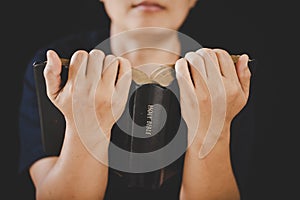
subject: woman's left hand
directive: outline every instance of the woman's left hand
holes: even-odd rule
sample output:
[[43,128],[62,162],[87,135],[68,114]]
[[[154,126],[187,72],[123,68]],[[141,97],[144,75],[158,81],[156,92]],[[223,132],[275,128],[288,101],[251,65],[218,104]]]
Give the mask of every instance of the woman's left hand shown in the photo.
[[180,195],[180,199],[226,199],[235,200],[240,198],[238,187],[232,168],[230,154],[230,126],[233,119],[241,110],[246,105],[249,95],[250,80],[251,74],[248,65],[248,56],[243,54],[235,65],[229,53],[224,50],[203,48],[195,52],[187,53],[184,58],[178,60],[175,66],[180,92],[180,102],[182,114],[188,128],[188,147],[185,155],[183,175],[181,190]]
[[[245,54],[241,56],[235,65],[230,55],[227,51],[220,49],[214,49],[202,48],[195,52],[188,52],[183,59],[178,60],[175,66],[176,74],[180,90],[180,101],[182,114],[188,128],[189,134],[189,145],[195,139],[194,143],[197,143],[198,149],[202,145],[205,134],[208,131],[222,131],[226,126],[230,126],[232,120],[241,110],[246,104],[248,100],[251,74],[248,65],[248,56]],[[230,136],[227,134],[226,138]]]

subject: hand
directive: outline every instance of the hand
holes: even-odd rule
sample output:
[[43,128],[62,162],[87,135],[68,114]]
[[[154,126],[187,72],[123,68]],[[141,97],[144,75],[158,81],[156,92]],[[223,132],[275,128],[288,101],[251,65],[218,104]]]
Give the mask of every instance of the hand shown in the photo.
[[[123,58],[110,55],[107,56],[100,50],[95,49],[89,52],[80,50],[74,53],[70,62],[68,78],[67,82],[63,88],[60,88],[61,78],[60,79],[61,67],[61,63],[57,54],[51,50],[47,52],[47,63],[44,72],[46,83],[47,95],[54,104],[64,115],[67,121],[76,121],[78,128],[82,123],[85,130],[89,125],[94,126],[91,122],[99,123],[103,132],[108,136],[110,136],[110,131],[113,125],[120,116],[124,110],[131,81],[131,67],[129,62]],[[97,119],[91,119],[95,115]]]
[[[180,90],[182,115],[187,124],[189,133],[189,144],[193,143],[199,149],[206,142],[212,147],[218,139],[224,127],[230,125],[232,120],[246,104],[249,94],[250,78],[251,74],[247,65],[248,59],[248,55],[242,55],[235,66],[230,56],[226,50],[202,48],[195,52],[188,52],[183,59],[178,60],[175,66],[176,74]],[[221,136],[229,139],[229,134]],[[206,153],[210,150],[207,148]],[[206,140],[204,140],[206,135]]]
[[177,78],[180,90],[182,115],[188,126],[188,147],[185,156],[183,176],[180,195],[180,199],[240,199],[240,196],[236,180],[232,169],[229,144],[230,140],[230,125],[232,120],[246,104],[249,95],[250,77],[250,72],[247,65],[248,61],[248,55],[242,55],[239,59],[235,66],[230,56],[226,51],[219,49],[211,49],[203,48],[195,52],[187,53],[184,58],[178,60],[175,66]]
[[108,178],[108,154],[111,129],[115,121],[119,118],[125,107],[131,82],[131,66],[127,60],[110,55],[106,56],[102,51],[95,49],[89,52],[80,50],[74,53],[71,58],[68,74],[68,79],[65,85],[61,87],[61,61],[57,54],[50,49],[47,53],[47,65],[45,66],[44,73],[47,95],[54,104],[63,114],[66,120],[66,126],[63,144],[59,156],[55,156],[41,159],[32,165],[30,169],[31,176],[38,191],[38,196],[44,199],[62,199],[62,197],[68,199],[72,198],[81,199],[104,199]]

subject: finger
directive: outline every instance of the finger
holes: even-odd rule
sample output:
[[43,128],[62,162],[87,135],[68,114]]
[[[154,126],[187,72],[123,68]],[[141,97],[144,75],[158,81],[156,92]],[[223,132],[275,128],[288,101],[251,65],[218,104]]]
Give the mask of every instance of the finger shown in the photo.
[[117,92],[121,92],[121,90],[125,90],[125,94],[128,94],[129,90],[132,80],[132,68],[130,62],[126,59],[121,57],[117,57],[117,58],[119,61],[119,66],[117,79],[115,87]]
[[117,121],[121,115],[124,110],[129,94],[130,89],[132,81],[132,73],[131,66],[130,62],[126,59],[119,57],[117,57],[119,65],[118,66],[119,70],[119,74],[118,74],[116,83],[112,94],[111,103],[113,116],[115,121]]
[[221,70],[220,70],[218,58],[216,54],[212,49],[206,48],[202,48],[198,50],[197,49],[196,53],[202,56],[203,60],[204,60],[205,68],[207,72],[207,76],[210,76],[212,72],[213,74],[215,71],[215,70],[210,68],[214,66],[217,69],[220,74],[221,72]]
[[97,49],[94,49],[89,52],[88,66],[87,69],[86,74],[88,78],[88,80],[95,81],[97,81],[98,82],[102,75],[102,72],[105,55],[102,51]]
[[189,76],[188,65],[187,60],[184,58],[180,58],[182,59],[177,60],[175,64],[176,79],[177,79],[180,91],[180,95],[181,99],[184,103],[186,103],[194,99],[195,95],[195,88],[192,82],[190,75]]
[[189,69],[188,64],[186,59],[182,58],[178,60],[177,60],[175,64],[175,68],[176,76],[177,79],[181,79],[183,78],[186,83],[192,88],[194,88],[194,83],[193,83],[191,75]]
[[[181,58],[175,63],[175,67],[176,79],[178,83],[180,94],[180,99],[181,111],[183,118],[190,125],[189,129],[193,130],[197,130],[197,126],[199,117],[200,116],[198,108],[198,103],[194,85],[193,84],[190,77],[188,69],[188,64],[186,59],[185,58]],[[188,136],[188,141],[192,141],[193,140],[194,132],[192,131]],[[193,116],[192,119],[191,121],[191,116]]]
[[239,81],[244,92],[247,97],[249,96],[250,83],[251,73],[248,67],[248,63],[249,59],[248,55],[244,54],[242,55],[241,55],[236,64],[236,69]]
[[229,78],[233,80],[238,80],[234,62],[233,61],[230,55],[227,51],[220,49],[215,49],[213,50],[216,54],[218,59],[221,72],[221,73],[224,77]]
[[61,77],[60,75],[62,70],[61,66],[61,62],[59,56],[53,50],[49,50],[46,55],[47,57],[47,63],[44,69],[43,73],[45,78],[47,94],[50,99],[51,99],[55,98],[60,89],[61,81]]
[[68,80],[71,80],[69,81],[73,82],[76,80],[80,81],[86,77],[86,71],[88,59],[88,54],[86,51],[82,50],[78,50],[73,54],[71,58],[69,67]]
[[198,54],[194,52],[190,52],[185,55],[185,57],[186,59],[190,65],[190,69],[191,75],[194,85],[196,88],[200,86],[203,81],[204,79],[204,82],[207,78],[207,71],[205,70],[205,66],[203,58]]
[[111,55],[107,55],[104,60],[104,64],[102,76],[102,82],[106,84],[109,88],[113,89],[115,86],[116,81],[117,77],[119,62],[119,61],[115,56]]

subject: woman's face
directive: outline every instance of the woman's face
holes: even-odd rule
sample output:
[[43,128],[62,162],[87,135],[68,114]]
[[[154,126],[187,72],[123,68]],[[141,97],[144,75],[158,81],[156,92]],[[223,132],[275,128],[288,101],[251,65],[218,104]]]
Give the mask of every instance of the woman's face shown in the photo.
[[115,28],[120,31],[124,31],[133,29],[137,28],[148,27],[158,27],[167,28],[175,30],[178,30],[184,21],[190,10],[194,5],[197,0],[102,0],[104,4],[107,13],[111,20],[111,25]]

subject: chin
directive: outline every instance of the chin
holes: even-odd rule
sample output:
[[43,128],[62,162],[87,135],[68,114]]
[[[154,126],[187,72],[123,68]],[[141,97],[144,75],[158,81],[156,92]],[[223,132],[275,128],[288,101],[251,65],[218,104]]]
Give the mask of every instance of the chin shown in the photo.
[[173,27],[169,25],[167,25],[160,23],[161,24],[155,23],[143,23],[141,24],[137,24],[133,26],[132,26],[128,29],[132,29],[130,30],[134,29],[149,28],[153,28],[154,31],[154,28],[157,28],[157,31],[160,31],[162,29],[167,29],[178,30],[178,29]]

